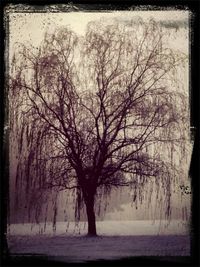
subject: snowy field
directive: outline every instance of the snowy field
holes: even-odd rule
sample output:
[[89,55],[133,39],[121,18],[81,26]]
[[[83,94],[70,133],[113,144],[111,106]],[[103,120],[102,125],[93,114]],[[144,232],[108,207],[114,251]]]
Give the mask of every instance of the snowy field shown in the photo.
[[[153,221],[142,220],[128,221],[124,221],[120,220],[116,221],[96,221],[97,233],[101,236],[127,236],[134,235],[132,236],[141,235],[189,235],[189,226],[188,222],[173,220],[169,222],[157,220],[153,222]],[[45,227],[44,223],[38,224],[11,224],[8,229],[9,235],[35,235],[39,234],[48,235],[65,235],[72,236],[83,235],[87,234],[87,223],[85,222],[73,223],[75,222],[56,222],[56,231],[53,231],[52,223],[47,223]]]
[[8,240],[9,248],[11,253],[16,255],[21,254],[35,254],[45,256],[58,261],[71,262],[81,262],[91,260],[114,260],[122,258],[137,256],[190,256],[190,244],[189,229],[183,223],[176,221],[172,221],[168,227],[162,222],[156,221],[154,224],[150,221],[105,221],[103,222],[97,222],[97,229],[99,236],[96,238],[86,237],[87,227],[87,223],[80,223],[76,227],[74,223],[70,223],[68,227],[66,223],[58,223],[56,232],[52,232],[52,225],[47,225],[45,233],[42,234],[43,230],[43,226],[26,224],[11,225]]

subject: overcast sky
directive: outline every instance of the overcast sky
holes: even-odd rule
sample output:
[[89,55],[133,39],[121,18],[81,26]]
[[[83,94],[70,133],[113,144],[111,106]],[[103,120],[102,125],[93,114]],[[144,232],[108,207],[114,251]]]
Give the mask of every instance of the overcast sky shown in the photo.
[[[21,13],[9,12],[9,25],[8,52],[8,59],[11,63],[15,49],[15,43],[17,42],[26,44],[29,43],[34,46],[38,47],[43,38],[46,31],[52,31],[56,28],[65,26],[69,26],[76,34],[81,35],[85,34],[88,22],[98,20],[108,20],[116,17],[118,21],[131,20],[140,16],[144,21],[152,18],[158,21],[187,21],[190,15],[189,11],[175,11],[169,10],[167,11],[123,11],[101,12],[74,12],[50,13],[52,12],[41,13],[27,12]],[[169,47],[175,50],[178,50],[186,54],[189,54],[189,31],[188,28],[177,32],[171,31],[173,33],[167,40]],[[188,84],[188,73],[183,75],[182,79],[184,83]],[[187,90],[188,92],[188,88],[186,85]]]
[[13,44],[16,42],[29,42],[35,46],[38,46],[42,39],[46,30],[52,29],[56,27],[62,26],[69,25],[73,31],[80,35],[84,35],[88,22],[104,18],[106,19],[116,17],[122,19],[130,20],[137,16],[141,16],[144,20],[152,17],[156,20],[185,20],[189,18],[189,11],[114,11],[112,12],[76,12],[54,13],[16,13],[10,12],[9,17],[9,45],[10,53],[13,49]]
[[[144,20],[148,19],[152,17],[156,20],[170,20],[174,21],[187,20],[189,17],[189,11],[122,11],[118,12],[116,11],[114,12],[76,12],[54,13],[9,13],[9,57],[11,58],[13,54],[14,48],[14,43],[17,42],[23,43],[30,42],[33,46],[38,46],[43,38],[45,32],[50,29],[52,30],[60,26],[65,26],[69,25],[73,31],[80,35],[84,35],[88,22],[96,20],[99,20],[103,18],[107,19],[116,17],[121,20],[130,20],[135,18],[139,16]],[[184,34],[180,33],[176,33],[174,40],[172,37],[171,44],[174,48],[178,48],[182,51],[187,52],[189,44],[188,40]],[[181,80],[185,80],[188,85],[188,75],[187,71],[182,75],[186,76]],[[188,88],[186,85],[186,91]],[[124,216],[124,213],[121,215]]]

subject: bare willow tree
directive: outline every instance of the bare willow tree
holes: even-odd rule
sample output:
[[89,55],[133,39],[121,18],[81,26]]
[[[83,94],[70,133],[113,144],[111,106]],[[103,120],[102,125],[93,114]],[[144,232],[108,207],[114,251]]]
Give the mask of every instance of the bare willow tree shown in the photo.
[[[20,44],[13,57],[10,84],[10,119],[15,125],[13,129],[14,142],[18,147],[18,162],[16,183],[18,199],[23,189],[26,193],[24,199],[28,205],[41,205],[41,198],[46,197],[45,193],[49,190],[55,193],[61,190],[75,190],[77,199],[78,211],[85,204],[88,222],[88,235],[96,235],[95,210],[95,204],[100,194],[109,193],[113,187],[129,186],[134,192],[134,201],[138,196],[143,197],[145,185],[153,181],[157,192],[163,190],[166,202],[166,213],[170,215],[170,199],[172,187],[172,182],[181,176],[181,171],[177,167],[177,162],[173,154],[179,155],[184,149],[187,137],[188,118],[187,99],[182,91],[178,90],[177,69],[185,60],[185,56],[174,51],[165,45],[166,38],[163,29],[152,20],[147,23],[140,21],[132,25],[126,25],[122,23],[114,23],[110,25],[95,23],[89,23],[85,37],[79,38],[68,28],[61,28],[52,33],[46,33],[41,45],[36,49]],[[169,155],[167,148],[171,151]]]

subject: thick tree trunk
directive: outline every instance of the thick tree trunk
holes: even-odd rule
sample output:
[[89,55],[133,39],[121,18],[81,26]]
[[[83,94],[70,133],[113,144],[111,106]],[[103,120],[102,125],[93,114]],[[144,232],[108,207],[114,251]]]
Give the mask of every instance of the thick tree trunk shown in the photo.
[[88,235],[91,236],[97,236],[96,227],[95,215],[94,208],[94,196],[91,196],[93,197],[89,197],[85,202],[86,206],[87,217],[88,221]]

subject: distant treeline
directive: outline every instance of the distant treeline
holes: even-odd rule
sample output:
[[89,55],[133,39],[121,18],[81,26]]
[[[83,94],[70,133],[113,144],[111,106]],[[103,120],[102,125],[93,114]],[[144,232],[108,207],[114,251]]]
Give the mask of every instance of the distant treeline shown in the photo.
[[[161,25],[159,26],[163,26],[162,27],[170,29],[174,29],[179,30],[177,29],[185,28],[185,29],[189,26],[189,22],[188,19],[182,19],[178,20],[160,20],[155,22]],[[133,27],[131,26],[136,25],[144,22],[143,18],[139,16],[137,16],[129,20],[125,19],[121,20],[120,18],[120,22],[122,22],[122,21],[128,26]],[[150,20],[154,20],[153,16]],[[118,20],[117,18],[116,20]]]
[[161,21],[159,22],[161,26],[162,26],[166,28],[174,28],[178,30],[180,28],[187,28],[188,26],[188,20],[176,20],[178,21],[169,20],[165,21],[167,20],[163,21]]

